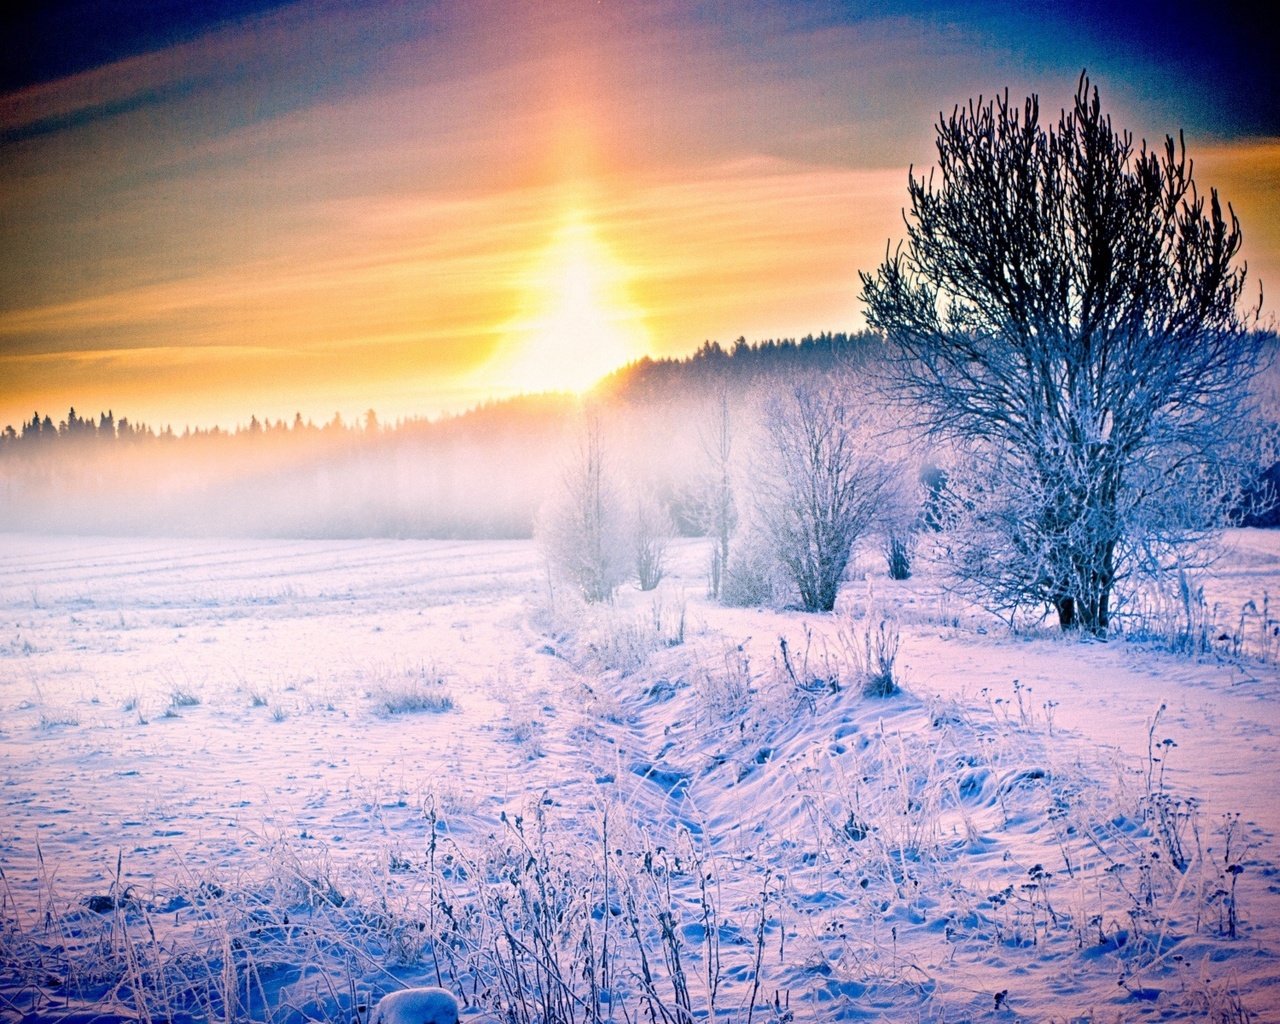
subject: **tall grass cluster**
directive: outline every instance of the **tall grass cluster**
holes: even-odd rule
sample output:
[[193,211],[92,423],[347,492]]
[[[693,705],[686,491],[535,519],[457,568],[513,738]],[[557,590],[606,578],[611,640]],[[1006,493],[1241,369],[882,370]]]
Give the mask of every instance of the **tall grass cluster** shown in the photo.
[[1136,594],[1118,615],[1120,634],[1135,641],[1152,643],[1171,652],[1193,656],[1213,656],[1275,665],[1280,659],[1280,612],[1271,605],[1269,592],[1247,599],[1237,610],[1220,602],[1209,603],[1202,586],[1184,573],[1179,573],[1173,586],[1164,588],[1150,588]]

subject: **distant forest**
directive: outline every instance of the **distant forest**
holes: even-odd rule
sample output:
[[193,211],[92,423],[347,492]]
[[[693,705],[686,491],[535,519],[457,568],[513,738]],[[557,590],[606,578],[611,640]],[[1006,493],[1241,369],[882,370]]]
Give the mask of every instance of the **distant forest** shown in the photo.
[[260,420],[253,415],[245,425],[199,429],[145,424],[107,410],[88,416],[73,409],[61,418],[35,412],[30,420],[0,433],[0,529],[68,533],[322,537],[524,538],[532,535],[535,512],[560,473],[587,403],[604,419],[612,458],[632,485],[665,501],[683,532],[696,532],[696,517],[689,507],[701,467],[700,425],[721,393],[730,397],[744,432],[751,418],[749,406],[769,382],[792,374],[861,365],[880,344],[875,334],[826,333],[798,339],[706,344],[685,359],[642,359],[605,378],[585,397],[545,394],[490,401],[461,414],[383,423],[371,409],[356,421]]
[[[605,377],[591,393],[598,400],[643,403],[708,394],[711,389],[724,386],[738,392],[762,380],[797,371],[822,371],[863,361],[879,344],[879,337],[869,332],[812,334],[801,339],[767,340],[751,343],[740,337],[730,348],[709,340],[689,357],[654,359],[647,356]],[[184,428],[179,433],[169,424],[159,427],[115,416],[112,409],[83,417],[73,408],[56,423],[51,414],[35,412],[17,428],[8,424],[0,434],[0,452],[45,440],[78,441],[97,439],[130,442],[152,440],[173,441],[256,435],[335,438],[339,435],[385,435],[451,432],[511,417],[518,419],[551,414],[573,402],[567,396],[550,394],[490,401],[460,414],[440,418],[410,417],[391,424],[380,423],[375,409],[370,409],[357,421],[345,422],[339,414],[319,426],[299,413],[290,421],[250,418],[249,423],[230,428]]]

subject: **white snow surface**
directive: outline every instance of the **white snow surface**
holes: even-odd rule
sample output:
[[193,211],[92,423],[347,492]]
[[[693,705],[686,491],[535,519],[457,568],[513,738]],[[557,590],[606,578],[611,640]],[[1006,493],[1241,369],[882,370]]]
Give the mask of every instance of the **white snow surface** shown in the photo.
[[[238,892],[271,893],[344,936],[345,976],[332,976],[299,944],[298,962],[259,963],[238,1012],[259,1020],[350,1019],[390,990],[443,981],[463,998],[463,1020],[500,1020],[498,1001],[438,976],[429,956],[396,945],[341,907],[415,907],[433,833],[473,856],[515,818],[542,815],[565,851],[597,847],[606,810],[634,847],[694,850],[714,877],[722,926],[719,1009],[723,1019],[787,1020],[1280,1020],[1280,673],[1273,657],[1173,654],[1154,644],[1015,634],[969,610],[959,615],[927,573],[895,584],[866,556],[868,578],[848,583],[836,615],[719,607],[705,598],[703,542],[675,544],[672,569],[656,594],[623,589],[613,609],[582,609],[557,590],[552,604],[543,564],[531,542],[147,540],[0,536],[0,1019],[130,1019],[129,986],[109,980],[71,992],[72,960],[90,945],[151,928],[158,949],[198,943],[212,906]],[[795,663],[841,665],[839,636],[885,618],[900,624],[899,695],[868,699],[853,685],[797,691],[779,661],[782,636]],[[1236,530],[1205,586],[1224,623],[1280,588],[1280,533]],[[674,875],[691,973],[706,975],[693,879]],[[387,708],[408,692],[435,701],[415,711]],[[309,885],[310,900],[285,896],[281,876]]]

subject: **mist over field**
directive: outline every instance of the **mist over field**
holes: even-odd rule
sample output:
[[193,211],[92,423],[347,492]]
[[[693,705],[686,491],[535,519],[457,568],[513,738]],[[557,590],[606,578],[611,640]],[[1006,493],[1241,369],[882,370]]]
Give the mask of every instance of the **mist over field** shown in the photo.
[[177,536],[499,538],[531,538],[537,509],[555,489],[587,408],[606,420],[612,459],[637,488],[671,504],[683,533],[700,533],[695,508],[703,459],[699,438],[722,391],[744,412],[759,406],[772,383],[794,372],[820,372],[862,360],[873,339],[824,335],[795,342],[745,344],[725,349],[711,343],[689,360],[640,361],[608,377],[587,395],[549,394],[494,401],[455,416],[381,424],[375,411],[359,420],[249,422],[225,430],[134,424],[81,410],[82,423],[69,424],[66,412],[39,428],[26,421],[0,444],[0,529],[58,533]]

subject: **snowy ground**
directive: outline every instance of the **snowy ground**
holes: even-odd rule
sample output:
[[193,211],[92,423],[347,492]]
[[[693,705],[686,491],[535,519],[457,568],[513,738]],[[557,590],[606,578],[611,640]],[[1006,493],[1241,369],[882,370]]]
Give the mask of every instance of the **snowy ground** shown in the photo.
[[[585,1020],[591,1008],[635,1020],[657,1002],[671,1015],[749,1020],[1280,1020],[1280,671],[1260,623],[1239,658],[1175,656],[1150,645],[1014,635],[950,604],[927,578],[850,583],[836,617],[720,608],[703,599],[703,546],[683,542],[657,595],[625,591],[614,610],[581,610],[561,594],[549,602],[545,575],[531,543],[117,540],[3,536],[0,548],[0,1019],[352,1019],[370,999],[401,984],[446,982],[464,995],[471,1020],[537,1018],[512,1002],[511,971],[529,969],[528,985],[572,990],[565,1016]],[[1280,589],[1280,535],[1240,530],[1205,590],[1231,630],[1244,603]],[[850,659],[865,629],[887,616],[901,624],[900,694],[885,700],[860,696]],[[523,967],[499,954],[509,934],[531,950]],[[553,902],[559,916],[540,934],[537,915]],[[603,977],[583,965],[616,956]],[[646,997],[641,951],[654,979]]]

